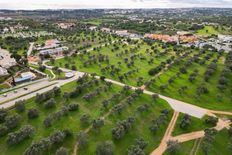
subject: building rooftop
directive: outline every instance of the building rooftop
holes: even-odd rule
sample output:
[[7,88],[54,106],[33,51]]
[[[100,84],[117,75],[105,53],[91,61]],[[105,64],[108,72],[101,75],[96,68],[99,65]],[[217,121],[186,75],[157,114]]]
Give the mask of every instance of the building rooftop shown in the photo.
[[12,66],[16,65],[17,64],[14,58],[11,58],[11,53],[10,55],[9,51],[5,50],[0,48],[0,66],[7,69],[11,67]]

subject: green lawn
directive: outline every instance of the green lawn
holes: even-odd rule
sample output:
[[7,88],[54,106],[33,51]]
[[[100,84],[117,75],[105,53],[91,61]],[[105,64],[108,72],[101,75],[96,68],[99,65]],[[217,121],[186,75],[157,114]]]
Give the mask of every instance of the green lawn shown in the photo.
[[[53,75],[50,70],[46,69],[45,68],[45,72],[44,70],[43,73],[48,75],[49,77],[53,77]],[[35,69],[40,71],[38,66],[36,65],[34,65],[30,64],[29,66]]]
[[210,35],[214,34],[215,35],[219,34],[219,30],[218,32],[213,26],[204,26],[204,28],[200,30],[197,31],[197,34],[202,35]]
[[4,84],[0,84],[0,90],[2,89],[6,89],[11,87],[7,85],[3,83]]
[[217,28],[213,26],[204,26],[204,28],[197,31],[196,30],[196,34],[201,35],[214,35],[223,34],[227,35],[231,34],[231,32],[228,27],[222,26],[218,26],[218,28]]
[[[230,155],[231,153],[228,148],[228,144],[230,140],[230,138],[228,134],[228,131],[225,129],[217,133],[214,140],[213,139],[212,147],[210,147],[210,149],[209,154],[212,155]],[[201,147],[200,147],[197,153],[199,155],[206,155],[203,152]]]
[[192,132],[197,131],[203,130],[209,128],[213,127],[214,126],[205,123],[205,119],[208,117],[206,116],[201,119],[200,119],[193,117],[190,116],[191,118],[190,117],[190,121],[191,119],[190,124],[187,129],[184,129],[180,128],[180,124],[182,119],[184,115],[185,114],[181,113],[180,114],[177,120],[174,131],[173,131],[172,135],[175,136],[183,134]]
[[164,155],[189,155],[194,145],[195,140],[194,142],[194,140],[186,142],[180,144],[180,148],[182,149],[178,150],[178,152],[174,153],[167,153],[169,152],[165,151]]

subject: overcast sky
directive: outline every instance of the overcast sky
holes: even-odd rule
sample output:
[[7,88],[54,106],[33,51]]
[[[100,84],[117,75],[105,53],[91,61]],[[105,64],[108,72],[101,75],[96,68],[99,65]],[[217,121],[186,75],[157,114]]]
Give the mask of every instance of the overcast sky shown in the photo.
[[72,9],[93,8],[171,8],[192,7],[227,7],[232,8],[232,0],[0,0],[0,9],[28,9],[26,10],[35,9]]

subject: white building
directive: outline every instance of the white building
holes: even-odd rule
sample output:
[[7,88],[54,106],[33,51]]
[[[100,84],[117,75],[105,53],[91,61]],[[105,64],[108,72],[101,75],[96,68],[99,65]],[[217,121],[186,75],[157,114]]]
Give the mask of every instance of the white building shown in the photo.
[[9,31],[9,30],[6,26],[3,30],[3,33],[8,33]]
[[8,73],[6,69],[1,67],[0,68],[0,76],[8,75]]
[[232,43],[232,36],[230,35],[218,35],[218,39],[222,42],[227,43]]
[[42,55],[47,55],[45,54],[54,55],[59,55],[63,52],[68,50],[69,48],[65,46],[61,47],[60,47],[53,49],[41,50],[39,53]]
[[11,67],[12,66],[16,65],[17,64],[14,58],[11,58],[11,56],[9,52],[10,51],[4,50],[0,48],[0,66],[7,69]]
[[97,29],[97,26],[92,26],[88,28],[91,30],[92,31]]
[[20,77],[15,78],[15,82],[18,83],[24,82],[27,81],[32,80],[36,78],[36,75],[34,73],[30,72],[23,72],[25,73],[21,73]]
[[127,30],[117,30],[119,31],[115,31],[115,35],[116,34],[122,37],[130,35],[129,34]]
[[111,31],[111,29],[107,28],[101,28],[102,33],[103,32],[110,33]]

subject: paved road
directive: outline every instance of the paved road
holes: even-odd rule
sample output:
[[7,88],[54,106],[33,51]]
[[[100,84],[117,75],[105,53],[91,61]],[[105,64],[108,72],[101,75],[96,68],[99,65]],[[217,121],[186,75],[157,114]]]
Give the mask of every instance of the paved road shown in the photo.
[[[4,97],[2,94],[0,97],[0,104],[4,102],[8,101],[21,96],[27,94],[31,92],[47,86],[53,83],[51,82],[48,81],[48,80],[44,80],[46,81],[43,81],[33,84],[26,86],[22,88],[16,89],[17,93],[14,93],[14,91],[11,91],[4,94],[7,94],[7,97]],[[25,87],[29,89],[28,90],[24,90]]]
[[[26,91],[22,88],[17,89],[18,93],[15,94],[13,91],[9,92],[8,93],[8,97],[6,98],[2,96],[0,100],[2,99],[5,101],[1,101],[1,103],[8,100],[12,100],[10,101],[0,105],[0,109],[3,108],[8,108],[12,106],[14,106],[15,102],[19,101],[20,100],[25,100],[29,99],[33,97],[38,93],[43,93],[48,91],[52,89],[56,86],[60,86],[59,87],[68,83],[76,80],[80,77],[84,75],[84,73],[80,72],[75,72],[75,76],[69,79],[61,80],[48,81],[44,81],[38,84],[38,83],[27,86],[28,90]],[[46,88],[42,88],[45,87],[47,87]],[[18,96],[22,96],[23,97],[21,97]],[[48,85],[53,85],[51,86]],[[48,87],[45,86],[50,86]],[[29,93],[32,92],[34,93]],[[39,89],[41,90],[38,90]],[[39,91],[36,91],[37,90]],[[33,92],[34,91],[36,92]]]
[[30,46],[27,52],[27,56],[30,56],[33,49],[34,43],[33,41],[31,44],[30,42]]

